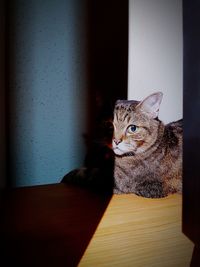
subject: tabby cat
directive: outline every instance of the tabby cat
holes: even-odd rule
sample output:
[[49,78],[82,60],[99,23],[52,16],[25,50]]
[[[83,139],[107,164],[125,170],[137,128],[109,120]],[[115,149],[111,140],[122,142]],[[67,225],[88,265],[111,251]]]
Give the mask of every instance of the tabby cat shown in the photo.
[[[109,159],[112,164],[104,165],[99,168],[84,168],[70,172],[63,180],[65,183],[70,181],[89,185],[100,186],[110,188],[112,187],[114,193],[119,194],[128,193],[132,193],[149,198],[160,198],[176,192],[182,193],[182,120],[170,123],[166,125],[158,119],[159,108],[162,100],[163,94],[159,92],[150,95],[142,101],[118,100],[115,105],[113,123],[113,128],[112,149],[114,153],[114,160]],[[112,171],[107,167],[112,165]],[[112,175],[113,179],[109,179]]]

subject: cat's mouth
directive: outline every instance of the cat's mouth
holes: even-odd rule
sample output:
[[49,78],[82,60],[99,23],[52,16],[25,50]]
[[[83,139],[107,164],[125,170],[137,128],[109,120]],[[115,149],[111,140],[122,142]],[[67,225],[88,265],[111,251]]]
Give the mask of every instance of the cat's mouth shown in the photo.
[[128,146],[122,145],[124,144],[119,144],[117,145],[113,144],[112,147],[112,149],[116,156],[124,157],[125,156],[132,156],[136,154],[133,151],[133,149],[132,146],[130,150],[130,145]]
[[113,151],[115,154],[115,155],[119,156],[123,156],[129,154],[131,153],[129,152],[133,152],[133,146],[130,144],[123,142],[119,142],[121,143],[115,144],[117,143],[113,141],[112,143],[112,147]]

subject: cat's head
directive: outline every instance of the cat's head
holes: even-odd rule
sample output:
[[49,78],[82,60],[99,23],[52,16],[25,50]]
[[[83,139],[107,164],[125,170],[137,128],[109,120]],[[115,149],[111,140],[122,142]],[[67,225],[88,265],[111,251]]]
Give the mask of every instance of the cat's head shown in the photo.
[[134,155],[145,152],[149,148],[153,145],[158,137],[158,130],[160,123],[158,119],[159,108],[161,103],[163,94],[160,92],[149,95],[143,101],[125,100],[118,100],[115,105],[113,123],[114,129],[112,143],[112,147],[115,154],[119,156],[128,155]]

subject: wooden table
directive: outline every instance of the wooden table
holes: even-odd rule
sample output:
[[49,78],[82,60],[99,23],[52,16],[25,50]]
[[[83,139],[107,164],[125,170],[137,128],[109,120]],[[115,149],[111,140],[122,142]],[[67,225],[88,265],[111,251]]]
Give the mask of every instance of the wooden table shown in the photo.
[[181,232],[181,195],[174,195],[161,199],[147,199],[133,195],[112,195],[95,192],[85,189],[66,185],[60,184],[30,187],[7,190],[1,200],[0,242],[1,246],[0,266],[55,266],[59,267],[66,266],[112,266],[171,267],[188,267],[191,260],[193,245]]

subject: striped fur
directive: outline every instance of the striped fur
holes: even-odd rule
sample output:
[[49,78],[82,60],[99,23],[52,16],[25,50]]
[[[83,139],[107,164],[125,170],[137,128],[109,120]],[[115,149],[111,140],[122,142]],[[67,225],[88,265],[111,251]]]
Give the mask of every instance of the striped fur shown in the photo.
[[[181,193],[182,189],[182,120],[165,125],[157,118],[162,96],[160,92],[147,97],[143,102],[131,101],[117,101],[115,106],[114,115],[114,120],[113,149],[116,155],[115,158],[115,167],[114,172],[115,182],[114,193],[134,193],[141,196],[155,198],[163,197],[176,192]],[[134,124],[133,131],[136,126],[136,130],[132,132],[128,130]]]
[[100,150],[95,150],[90,158],[98,157],[98,164],[89,162],[89,164],[83,168],[75,170],[69,173],[63,178],[62,182],[68,182],[94,188],[98,190],[113,192],[117,194],[129,193],[133,193],[143,197],[154,198],[160,198],[176,192],[182,193],[182,120],[164,125],[164,123],[158,119],[159,108],[162,100],[162,93],[158,92],[149,96],[142,101],[136,101],[120,100],[116,102],[113,117],[113,127],[112,150],[110,150],[110,145],[100,147]]

